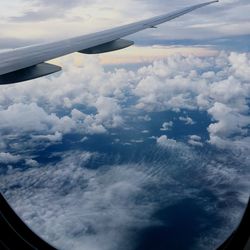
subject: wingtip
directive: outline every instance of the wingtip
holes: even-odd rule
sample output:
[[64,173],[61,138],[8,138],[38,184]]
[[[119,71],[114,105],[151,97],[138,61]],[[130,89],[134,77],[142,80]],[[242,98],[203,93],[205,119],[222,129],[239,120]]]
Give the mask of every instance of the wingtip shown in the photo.
[[218,0],[212,0],[214,1],[205,2],[204,5],[207,5],[217,3],[220,1]]
[[217,3],[219,2],[219,0],[216,0],[208,2],[208,4]]
[[212,4],[220,2],[218,1],[220,0],[216,0],[208,2],[208,4]]

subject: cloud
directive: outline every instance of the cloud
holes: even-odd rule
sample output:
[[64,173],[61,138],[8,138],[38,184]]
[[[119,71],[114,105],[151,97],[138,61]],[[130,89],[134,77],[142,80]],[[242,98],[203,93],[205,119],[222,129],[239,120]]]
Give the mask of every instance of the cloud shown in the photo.
[[32,136],[32,139],[36,141],[43,141],[58,142],[62,141],[62,133],[61,133],[57,131],[56,130],[55,134],[49,135],[51,134],[47,135],[40,135]]
[[0,164],[14,164],[20,161],[21,159],[22,158],[18,155],[13,155],[9,153],[1,152],[0,153]]
[[[5,179],[1,179],[1,188],[8,189],[7,193],[11,195],[12,204],[25,221],[29,225],[40,235],[50,242],[62,249],[67,249],[71,248],[78,249],[129,249],[134,245],[130,240],[134,229],[138,229],[149,224],[151,214],[154,208],[154,204],[150,203],[146,206],[142,203],[141,205],[136,202],[138,196],[142,195],[146,185],[145,178],[150,182],[156,182],[154,177],[150,181],[146,178],[147,173],[143,173],[139,166],[133,165],[103,167],[100,170],[88,169],[84,165],[95,156],[87,152],[69,152],[62,161],[53,166],[49,165],[41,168],[32,168],[24,172],[11,170],[7,174]],[[15,195],[15,191],[10,188],[10,183],[19,187],[16,193],[18,196]]]
[[147,122],[150,122],[152,120],[150,116],[148,115],[144,115],[146,116],[139,116],[138,118],[139,120],[143,120]]
[[[218,207],[230,200],[235,201],[219,215],[228,223],[222,232],[213,232],[212,240],[206,247],[219,242],[238,222],[240,208],[245,204],[249,194],[249,172],[242,174],[238,169],[239,162],[249,167],[249,100],[250,92],[249,83],[250,57],[248,53],[230,53],[223,52],[207,57],[175,54],[138,67],[109,69],[101,65],[99,57],[84,56],[81,62],[78,57],[68,57],[57,60],[65,70],[57,75],[11,86],[1,86],[0,97],[0,146],[3,152],[10,148],[14,151],[19,144],[23,151],[21,156],[11,153],[0,153],[0,164],[13,164],[22,161],[29,166],[28,170],[9,168],[6,175],[0,175],[0,187],[26,222],[40,234],[57,246],[67,249],[103,249],[132,248],[134,232],[159,221],[152,221],[152,217],[162,205],[167,206],[172,202],[176,203],[183,198],[195,199],[203,191],[215,197]],[[85,140],[93,134],[107,133],[114,128],[127,128],[131,121],[138,120],[149,125],[155,121],[152,112],[170,111],[178,112],[182,110],[196,112],[202,111],[210,115],[211,121],[208,125],[209,143],[216,147],[230,149],[230,155],[213,155],[212,160],[203,155],[196,155],[195,148],[166,136],[152,137],[158,146],[150,163],[140,161],[140,164],[102,166],[97,170],[86,167],[88,162],[105,162],[92,153],[74,151],[58,153],[59,161],[54,164],[43,164],[32,159],[29,146],[24,143],[22,136],[30,136],[32,143],[57,143],[62,141],[64,134],[75,133]],[[224,27],[221,18],[231,18],[226,33],[234,34],[248,32],[248,2],[230,1],[221,5],[218,17],[205,10],[189,19],[185,18],[169,24],[158,31],[147,40],[160,39],[182,37],[220,37]],[[27,33],[20,29],[21,37],[24,33],[31,38],[34,34],[32,29],[41,32],[41,26],[45,31],[44,38],[48,40],[47,30],[54,30],[53,35],[65,34],[64,21],[47,21],[53,16],[51,11],[46,12],[45,2],[39,2],[41,9],[36,12],[21,12],[21,18],[40,21],[27,28],[32,33]],[[132,4],[142,4],[125,2],[117,5],[124,6],[123,13],[133,12],[129,20],[138,18],[137,8],[131,9]],[[73,32],[78,33],[97,26],[82,23],[78,21],[71,21],[69,25],[78,23],[77,28],[72,28]],[[200,136],[192,135],[188,139],[189,144],[195,146],[203,146]],[[54,1],[53,10],[58,6],[57,19],[68,3]],[[162,10],[162,2],[149,12],[138,9],[149,16]],[[208,207],[206,201],[202,201],[207,213],[214,211],[214,203]],[[3,34],[12,30],[11,22],[2,30]],[[67,12],[66,20],[78,15]],[[69,9],[73,12],[77,2],[73,1]],[[153,3],[143,2],[144,9]],[[171,124],[163,124],[162,129],[166,130]],[[182,1],[175,1],[176,7],[182,5]],[[116,20],[125,20],[119,13]],[[159,163],[159,152],[163,152],[161,161]],[[103,25],[111,22],[102,19]],[[235,9],[236,3],[240,5],[240,9]],[[245,8],[243,15],[237,14]],[[17,30],[21,27],[14,22]],[[191,122],[186,116],[184,121]],[[194,25],[200,22],[200,28]],[[238,29],[244,23],[244,29]],[[93,21],[92,14],[88,21]],[[231,22],[238,22],[233,27]],[[132,140],[139,143],[143,140]],[[207,249],[203,246],[196,249]],[[124,143],[132,147],[131,143]],[[217,241],[214,235],[219,236]],[[24,21],[23,26],[27,27]]]
[[138,140],[133,139],[129,141],[132,143],[143,143],[145,141],[142,139],[136,139]]
[[187,125],[193,125],[196,123],[191,119],[193,118],[187,117],[179,117],[179,120],[183,122]]
[[9,130],[21,132],[53,132],[60,131],[64,133],[71,132],[75,125],[73,120],[66,116],[60,118],[54,114],[48,114],[44,109],[40,107],[35,103],[26,104],[20,103],[15,104],[11,105],[6,109],[0,111],[1,120],[0,121],[0,126],[1,130]]
[[158,145],[161,145],[159,146],[169,148],[174,148],[178,146],[176,145],[178,145],[176,140],[172,139],[170,139],[165,135],[163,135],[156,139]]
[[[81,70],[72,74],[77,73],[77,77],[76,84],[72,83],[69,75],[62,75],[61,78],[54,86],[49,79],[40,79],[40,86],[35,91],[33,84],[11,86],[3,89],[4,93],[0,98],[1,103],[4,107],[0,112],[1,119],[0,124],[1,130],[21,132],[34,132],[33,140],[61,141],[63,135],[71,132],[75,129],[79,132],[84,134],[106,133],[107,129],[122,126],[123,120],[120,114],[121,110],[120,106],[116,98],[108,96],[112,95],[112,92],[120,98],[123,98],[122,87],[120,83],[116,86],[117,79],[112,80],[112,75],[110,82],[103,83],[102,75],[106,78],[109,76],[102,73],[97,78],[95,75],[96,71],[94,69],[96,65],[94,62],[92,70],[87,64],[85,69],[88,74],[85,79],[81,79]],[[73,106],[77,104],[83,104],[95,111],[84,113]],[[61,116],[56,114],[63,106],[69,109],[68,115]],[[58,87],[61,80],[65,83],[64,87]],[[7,104],[8,95],[12,100],[12,104]],[[86,85],[78,85],[81,81],[86,82]],[[14,96],[15,91],[18,96],[16,100]],[[26,101],[22,99],[22,91]],[[122,84],[126,88],[124,79]],[[39,107],[37,103],[42,103]],[[33,91],[32,95],[29,91]],[[102,70],[99,65],[99,69]]]
[[250,117],[245,115],[240,114],[235,110],[229,107],[224,104],[216,102],[213,107],[208,110],[209,114],[211,114],[213,117],[217,122],[210,125],[208,129],[211,134],[213,135],[217,135],[223,137],[229,137],[235,135],[246,135],[247,133],[247,127],[250,123]]
[[162,124],[162,128],[159,130],[163,131],[167,131],[170,130],[173,126],[173,122],[171,121],[169,122],[165,122]]
[[[206,155],[198,155],[190,151],[186,151],[186,146],[164,136],[157,139],[161,142],[179,145],[178,150],[168,151],[168,157],[159,159],[159,150],[152,151],[153,162],[148,163],[143,161],[139,164],[109,165],[102,165],[98,169],[88,168],[88,162],[100,162],[99,154],[80,151],[75,151],[64,152],[57,163],[43,165],[38,168],[33,167],[24,171],[20,169],[9,169],[5,175],[0,175],[0,187],[3,192],[21,217],[29,226],[45,239],[60,249],[102,249],[106,250],[121,249],[134,249],[136,233],[153,225],[169,226],[168,221],[159,221],[153,216],[163,208],[168,208],[184,199],[189,199],[195,202],[201,191],[210,193],[216,198],[210,203],[205,199],[199,198],[199,204],[202,204],[202,210],[206,217],[214,216],[214,205],[223,205],[234,191],[239,195],[228,207],[218,211],[217,218],[226,222],[223,226],[223,232],[214,231],[209,234],[213,240],[206,245],[213,249],[225,235],[229,233],[233,227],[237,225],[240,215],[239,202],[249,189],[249,175],[243,175],[236,169],[234,163],[229,166],[227,156],[213,154],[212,160]],[[200,214],[196,214],[197,218],[204,218]],[[228,184],[232,193],[228,192]],[[203,246],[198,249],[208,249]],[[204,238],[198,237],[203,242]],[[184,156],[180,159],[179,154]]]
[[236,76],[243,80],[248,81],[249,79],[250,74],[249,71],[250,66],[249,55],[245,53],[238,54],[234,52],[232,53],[231,53],[229,57],[229,61],[232,66],[232,69]]
[[[66,1],[56,1],[39,0],[35,1],[10,1],[13,3],[0,2],[2,12],[3,20],[0,25],[2,37],[13,37],[22,39],[25,32],[27,38],[32,39],[36,38],[40,41],[45,41],[72,36],[80,35],[84,33],[91,33],[97,30],[113,27],[115,23],[119,24],[132,22],[142,19],[139,14],[144,13],[143,18],[147,18],[183,8],[185,6],[190,5],[183,1],[156,1],[152,3],[151,1],[136,1],[128,0],[123,2],[119,2],[112,0],[104,1],[88,1],[84,0]],[[153,32],[148,33],[147,31],[134,35],[133,38],[142,44],[156,44],[161,41],[161,44],[167,41],[180,40],[192,39],[199,40],[203,39],[207,41],[216,38],[222,38],[249,34],[249,11],[250,7],[249,2],[242,0],[228,2],[224,1],[196,11],[190,14],[163,25],[158,29]],[[201,3],[198,0],[192,4]]]
[[[81,62],[78,58],[69,57],[58,60],[65,70],[60,75],[47,78],[42,78],[31,82],[1,87],[0,102],[1,106],[0,113],[1,117],[0,124],[1,131],[31,132],[35,135],[49,136],[47,138],[61,139],[60,133],[63,135],[71,132],[85,134],[107,133],[111,129],[126,126],[130,119],[131,114],[136,114],[139,120],[151,121],[150,112],[156,112],[169,110],[178,111],[182,109],[191,110],[199,110],[207,112],[214,121],[207,127],[210,135],[210,143],[217,146],[226,140],[236,141],[238,146],[242,145],[240,141],[249,136],[248,131],[249,120],[248,115],[248,98],[250,94],[249,82],[250,62],[250,56],[246,53],[231,53],[221,52],[216,56],[208,57],[186,56],[176,55],[167,57],[163,60],[158,60],[146,66],[142,66],[135,70],[117,69],[105,70],[97,57],[82,57]],[[190,124],[194,122],[190,118],[181,116],[182,120]],[[61,115],[62,108],[65,115]],[[165,124],[161,129],[166,129]],[[247,147],[246,140],[244,144]]]
[[26,159],[25,161],[25,165],[32,167],[38,167],[39,165],[39,164],[36,160],[30,159]]
[[94,105],[97,111],[95,115],[91,114],[89,115],[85,114],[80,111],[74,108],[71,112],[72,117],[80,127],[85,133],[94,134],[106,133],[108,128],[113,128],[121,126],[123,122],[123,120],[120,114],[121,112],[120,106],[118,105],[116,100],[112,98],[106,97],[101,97],[98,97]]
[[[65,14],[73,8],[78,6],[82,4],[89,4],[91,3],[85,0],[59,1],[53,1],[53,2],[45,0],[35,0],[29,1],[25,0],[26,4],[28,4],[29,8],[24,9],[22,14],[20,15],[9,18],[10,21],[15,22],[37,22],[46,20],[51,19],[62,18]],[[55,7],[57,11],[55,13]]]
[[196,135],[192,135],[190,136],[189,137],[188,143],[190,144],[190,145],[202,147],[203,145],[203,143],[201,141],[201,137]]
[[95,108],[96,107],[98,111],[98,112],[96,115],[96,119],[97,119],[99,123],[103,123],[106,127],[111,128],[117,127],[121,125],[122,123],[122,118],[120,115],[121,109],[116,100],[112,98],[106,97],[99,97],[96,102]]
[[[210,66],[208,60],[202,60],[202,58],[190,56],[184,57],[178,55],[176,56],[167,57],[164,61],[157,61],[148,67],[144,67],[139,70],[139,74],[142,76],[134,91],[135,93],[140,99],[137,105],[138,109],[155,110],[162,110],[170,108],[177,109],[184,108],[193,109],[196,105],[192,96],[197,94],[197,92],[205,92],[207,87],[206,82],[198,79],[196,69],[205,70]],[[161,75],[163,71],[165,75]],[[199,81],[199,84],[196,82]]]
[[198,141],[202,140],[201,139],[201,137],[196,135],[192,135],[191,134],[190,139]]
[[235,151],[242,150],[247,151],[250,149],[249,138],[249,132],[250,118],[248,114],[242,114],[236,110],[223,104],[219,103],[215,103],[213,107],[207,111],[212,115],[216,122],[209,125],[208,129],[209,135],[210,133],[210,138],[209,142],[212,144],[217,146],[221,148],[230,148]]

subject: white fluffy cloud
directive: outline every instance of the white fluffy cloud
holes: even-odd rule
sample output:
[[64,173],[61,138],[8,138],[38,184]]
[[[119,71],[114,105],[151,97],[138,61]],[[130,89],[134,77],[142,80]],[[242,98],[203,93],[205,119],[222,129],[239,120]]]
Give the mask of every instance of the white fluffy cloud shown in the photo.
[[39,164],[36,160],[30,159],[26,159],[25,162],[26,167],[27,166],[34,167],[38,167],[39,165]]
[[222,148],[230,148],[235,150],[242,149],[248,151],[250,147],[249,138],[250,140],[249,133],[250,118],[248,113],[244,114],[240,113],[237,109],[230,108],[224,104],[216,102],[213,107],[208,110],[208,111],[216,121],[215,123],[209,125],[208,130],[210,134],[210,143],[218,146]]
[[203,145],[203,143],[201,141],[201,137],[196,135],[192,135],[190,136],[189,137],[188,143],[190,144],[190,145],[202,147]]
[[234,135],[246,135],[248,131],[247,127],[250,123],[250,117],[247,115],[243,115],[238,112],[236,110],[229,107],[224,104],[216,102],[208,111],[213,117],[217,122],[210,125],[208,129],[212,136],[213,135],[218,135],[218,136],[227,138]]
[[44,109],[40,107],[35,103],[26,104],[20,103],[15,104],[11,105],[6,109],[0,111],[0,126],[1,130],[12,130],[20,132],[30,132],[34,131],[51,132],[61,131],[66,133],[67,132],[74,128],[74,122],[70,118],[65,116],[60,118],[55,114],[48,114]]
[[[183,109],[207,111],[214,121],[208,128],[211,143],[217,145],[226,140],[235,142],[239,147],[241,139],[247,147],[249,119],[249,111],[248,98],[250,94],[250,55],[246,53],[229,53],[221,52],[217,56],[207,57],[185,56],[177,55],[168,57],[163,60],[156,61],[147,66],[143,66],[136,70],[117,69],[113,70],[105,70],[96,56],[85,56],[82,61],[74,61],[74,57],[69,60],[64,58],[60,60],[64,70],[60,75],[47,78],[43,78],[33,81],[10,86],[1,86],[0,101],[0,127],[2,131],[11,131],[35,132],[35,135],[44,135],[43,139],[60,141],[64,134],[71,132],[87,134],[107,133],[109,129],[124,125],[129,116],[124,116],[124,112],[129,109],[133,113],[139,112],[172,110],[176,111]],[[190,117],[186,117],[180,119],[189,124],[194,124]],[[162,129],[170,128],[164,123]],[[65,115],[59,115],[63,108]],[[146,114],[145,119],[149,120],[149,115]]]
[[158,145],[160,145],[162,147],[170,148],[174,148],[178,146],[178,144],[176,140],[170,139],[165,135],[163,135],[156,139]]
[[162,128],[159,130],[164,131],[170,130],[173,126],[173,122],[171,121],[169,122],[165,122],[162,124]]
[[183,122],[188,125],[192,125],[196,123],[191,119],[193,118],[187,117],[179,117],[179,120]]
[[0,165],[1,163],[4,164],[9,164],[18,163],[16,162],[20,161],[21,157],[18,155],[13,155],[9,153],[1,152],[0,153]]

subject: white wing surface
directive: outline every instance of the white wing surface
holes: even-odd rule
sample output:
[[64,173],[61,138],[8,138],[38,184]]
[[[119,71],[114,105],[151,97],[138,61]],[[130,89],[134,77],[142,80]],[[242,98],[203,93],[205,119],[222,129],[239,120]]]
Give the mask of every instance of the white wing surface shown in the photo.
[[0,53],[0,84],[9,84],[33,79],[53,73],[62,69],[58,66],[46,63],[46,61],[53,59],[75,52],[90,54],[104,53],[107,52],[125,48],[134,44],[132,41],[121,39],[122,38],[148,28],[153,28],[158,25],[176,18],[199,8],[200,8],[219,1],[211,1],[205,3],[199,4],[166,14],[141,21],[106,30],[99,32],[60,41],[35,45],[10,50]]

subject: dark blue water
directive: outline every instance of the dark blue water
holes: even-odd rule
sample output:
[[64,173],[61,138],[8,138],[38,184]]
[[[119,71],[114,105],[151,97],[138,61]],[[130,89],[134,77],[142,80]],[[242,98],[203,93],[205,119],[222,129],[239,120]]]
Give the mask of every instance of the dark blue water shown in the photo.
[[[65,135],[62,142],[46,147],[32,148],[30,154],[34,155],[33,159],[40,163],[40,168],[49,163],[56,163],[62,160],[64,152],[86,151],[96,153],[87,163],[84,168],[97,169],[107,165],[138,164],[149,178],[155,176],[159,178],[172,178],[170,182],[160,182],[155,185],[145,185],[144,192],[139,194],[136,199],[137,203],[148,202],[155,205],[155,210],[150,219],[153,223],[142,228],[133,227],[129,230],[133,233],[133,250],[167,250],[197,249],[197,242],[203,238],[222,228],[226,222],[221,212],[229,207],[229,203],[237,205],[238,199],[237,187],[231,183],[215,179],[206,177],[210,174],[209,164],[220,164],[233,169],[236,165],[241,170],[244,166],[226,152],[215,149],[205,142],[209,139],[207,129],[211,121],[210,117],[204,112],[182,110],[178,113],[170,111],[166,112],[149,113],[151,120],[146,121],[138,118],[146,114],[140,114],[127,121],[124,127],[128,127],[130,129],[111,129],[108,134],[94,135],[88,135],[87,140],[81,141],[84,135],[76,134]],[[178,141],[185,145],[183,153],[178,147],[173,149],[165,149],[158,146],[155,138],[166,134],[170,138]],[[205,146],[196,148],[187,145],[189,136],[194,134],[200,136]],[[174,127],[167,131],[160,131],[161,125],[167,121],[173,121]],[[179,120],[180,116],[192,118],[195,124],[191,125],[186,124]],[[29,167],[22,162],[15,167],[25,170]],[[217,190],[222,190],[224,196],[222,201]],[[68,189],[66,188],[61,190],[67,195]],[[12,189],[18,189],[18,186],[13,186]]]

